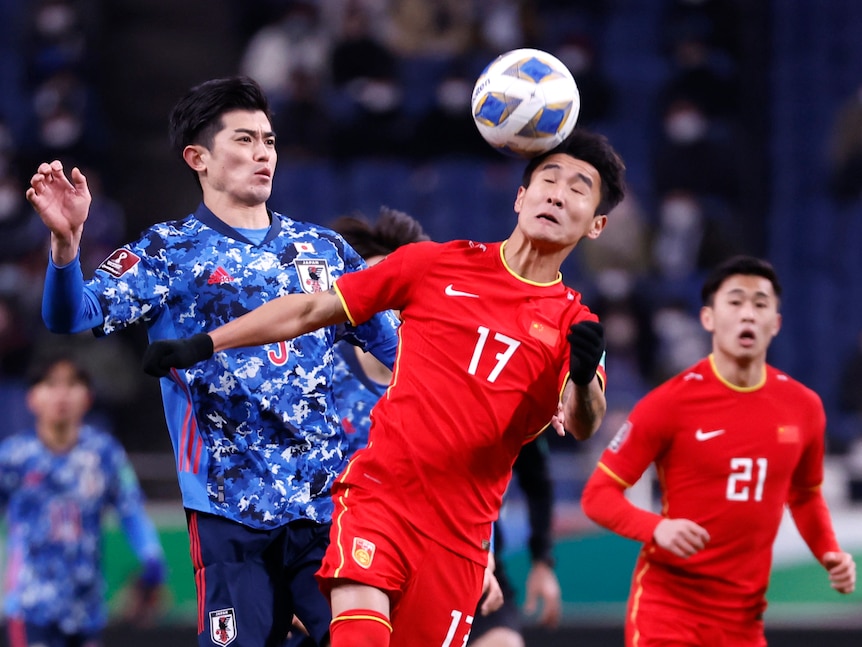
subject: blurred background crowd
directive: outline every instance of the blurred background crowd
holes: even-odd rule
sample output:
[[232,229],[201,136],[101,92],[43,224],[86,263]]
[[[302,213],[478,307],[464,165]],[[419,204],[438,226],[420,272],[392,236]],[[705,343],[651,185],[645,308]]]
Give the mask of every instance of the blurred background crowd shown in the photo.
[[[24,425],[21,376],[33,353],[60,340],[46,332],[39,313],[48,234],[23,197],[27,182],[39,162],[56,158],[85,170],[95,196],[83,244],[86,276],[114,249],[152,223],[184,215],[195,208],[197,188],[167,147],[167,112],[187,87],[208,78],[244,72],[261,82],[273,103],[280,158],[270,207],[298,219],[324,223],[357,210],[373,215],[384,204],[416,216],[433,238],[496,240],[508,234],[514,222],[512,205],[524,163],[494,152],[478,135],[469,112],[473,81],[494,56],[517,47],[549,50],[569,66],[581,91],[580,124],[607,134],[628,164],[629,198],[613,213],[603,237],[578,249],[563,274],[604,320],[608,338],[609,412],[602,433],[609,438],[639,395],[709,352],[698,318],[699,287],[704,271],[729,253],[747,252],[771,259],[785,283],[785,325],[770,360],[822,394],[829,415],[828,448],[846,480],[848,497],[862,499],[862,2],[781,0],[26,0],[0,0],[0,403],[10,432]],[[101,341],[84,336],[99,386],[99,414],[130,451],[150,498],[175,498],[177,491],[156,385],[139,371],[144,332],[132,331]],[[562,456],[589,461],[606,443],[601,437],[586,448],[555,438]],[[575,497],[583,472],[558,459],[562,496]]]

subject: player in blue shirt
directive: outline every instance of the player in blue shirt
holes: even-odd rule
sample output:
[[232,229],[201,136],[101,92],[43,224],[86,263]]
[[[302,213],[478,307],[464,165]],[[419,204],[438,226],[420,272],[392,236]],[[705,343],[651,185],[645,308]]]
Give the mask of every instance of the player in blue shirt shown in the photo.
[[[327,644],[330,610],[313,577],[328,542],[331,513],[330,486],[347,462],[347,446],[331,389],[335,341],[348,338],[391,366],[397,343],[397,318],[384,312],[361,326],[330,326],[286,342],[228,351],[186,370],[175,370],[161,380],[163,402],[188,524],[198,598],[198,645],[278,646],[286,634],[294,612],[319,644]],[[90,329],[105,335],[139,321],[147,325],[150,340],[190,336],[217,327],[284,293],[327,291],[338,276],[364,267],[363,259],[332,230],[292,219],[267,209],[277,157],[268,102],[256,82],[244,77],[211,80],[193,88],[175,105],[170,118],[172,143],[202,187],[203,201],[194,213],[180,220],[154,225],[137,240],[113,252],[85,284],[77,257],[90,199],[85,177],[77,168],[66,178],[60,161],[40,164],[26,195],[51,232],[51,254],[43,299],[43,317],[52,332],[74,332]]]
[[164,554],[154,526],[146,514],[139,482],[121,445],[112,436],[83,422],[93,400],[90,378],[79,362],[68,352],[55,352],[37,361],[31,369],[26,402],[35,419],[34,428],[8,437],[0,445],[0,503],[5,510],[8,529],[6,587],[4,603],[10,646],[98,647],[107,618],[104,602],[104,583],[101,566],[101,535],[104,516],[113,509],[132,548],[144,567],[139,582],[144,599],[151,601],[165,574]]

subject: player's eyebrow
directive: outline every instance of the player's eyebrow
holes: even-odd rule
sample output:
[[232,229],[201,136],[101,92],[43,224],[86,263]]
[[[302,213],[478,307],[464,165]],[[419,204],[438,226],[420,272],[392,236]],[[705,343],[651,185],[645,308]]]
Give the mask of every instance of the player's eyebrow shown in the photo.
[[[578,171],[577,177],[590,188],[594,187],[593,186],[593,182],[591,178],[587,175]],[[553,162],[548,162],[542,166],[540,170],[560,170],[561,166],[557,163]]]
[[[258,131],[253,129],[238,128],[233,131],[238,134],[241,133],[247,134],[251,136],[256,136],[258,133]],[[264,138],[268,138],[275,137],[275,131],[267,131],[262,133]]]

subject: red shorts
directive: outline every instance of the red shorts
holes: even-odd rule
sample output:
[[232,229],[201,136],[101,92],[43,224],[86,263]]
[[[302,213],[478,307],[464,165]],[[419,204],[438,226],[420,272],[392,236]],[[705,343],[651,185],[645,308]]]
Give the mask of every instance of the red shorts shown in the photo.
[[422,534],[387,506],[381,498],[366,490],[337,483],[333,490],[335,507],[330,537],[331,541],[317,575],[321,590],[327,597],[337,580],[348,580],[375,587],[386,592],[390,597],[393,631],[390,647],[435,647],[466,644],[481,591],[485,566],[453,552]]
[[625,647],[766,647],[763,622],[757,621],[742,624],[720,623],[713,620],[697,616],[690,612],[659,604],[643,603],[633,603],[630,598],[626,617],[625,630]]

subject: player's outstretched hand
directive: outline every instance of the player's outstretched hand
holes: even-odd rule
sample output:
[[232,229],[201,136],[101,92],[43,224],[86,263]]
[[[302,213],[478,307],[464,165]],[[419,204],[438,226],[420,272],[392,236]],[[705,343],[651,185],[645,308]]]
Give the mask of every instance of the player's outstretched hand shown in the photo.
[[50,163],[45,162],[40,165],[30,181],[30,187],[26,192],[26,197],[40,216],[46,226],[56,235],[65,240],[70,238],[78,232],[87,218],[91,197],[85,175],[76,167],[71,170],[71,180],[65,176],[61,161],[55,160]]
[[573,325],[567,338],[570,344],[570,378],[574,384],[581,386],[589,385],[593,379],[600,361],[605,350],[605,343],[603,325],[597,322],[585,321]]
[[833,589],[840,593],[847,594],[851,593],[855,590],[856,576],[856,565],[852,555],[845,552],[827,552],[823,558],[823,564],[826,568],[829,574],[830,583]]
[[144,371],[149,375],[156,377],[164,377],[169,374],[171,368],[186,368],[212,357],[214,350],[212,337],[204,333],[199,333],[191,337],[187,338],[155,341],[149,345],[145,351],[142,362]]
[[698,524],[688,519],[671,519],[665,518],[656,526],[653,536],[657,544],[662,548],[681,558],[687,558],[704,549],[710,538],[708,532]]

